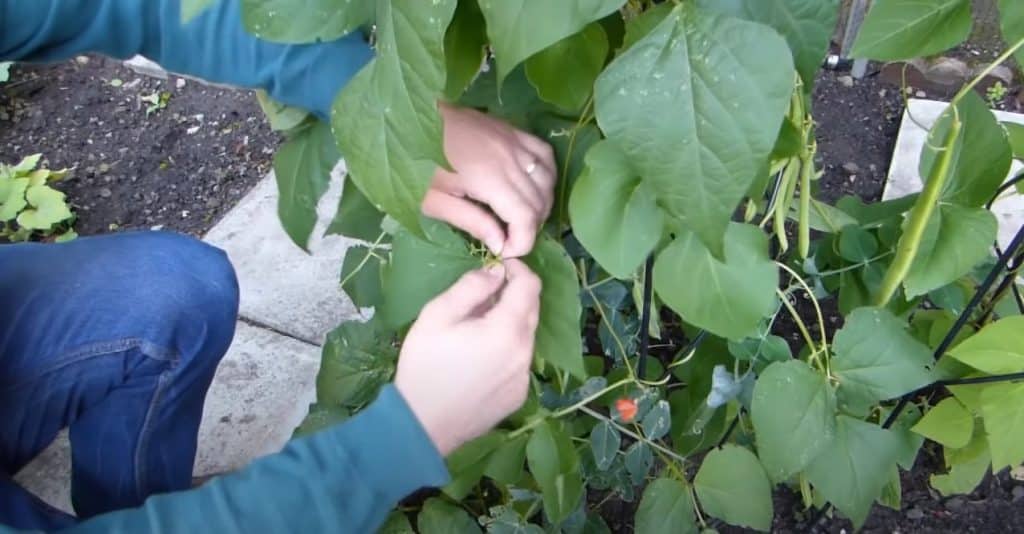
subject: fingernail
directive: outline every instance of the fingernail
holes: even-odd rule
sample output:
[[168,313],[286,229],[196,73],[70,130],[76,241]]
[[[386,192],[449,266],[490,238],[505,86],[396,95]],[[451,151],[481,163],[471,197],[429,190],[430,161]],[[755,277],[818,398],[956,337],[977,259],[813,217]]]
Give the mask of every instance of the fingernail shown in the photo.
[[500,255],[504,246],[504,240],[500,238],[496,237],[486,239],[485,243],[494,255]]

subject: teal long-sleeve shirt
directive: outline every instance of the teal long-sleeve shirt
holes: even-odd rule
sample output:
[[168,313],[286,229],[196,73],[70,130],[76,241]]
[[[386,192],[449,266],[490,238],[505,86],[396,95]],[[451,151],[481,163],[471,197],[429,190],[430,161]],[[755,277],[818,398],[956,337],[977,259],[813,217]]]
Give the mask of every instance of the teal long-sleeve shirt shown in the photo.
[[[179,532],[191,534],[198,532],[373,532],[400,498],[422,487],[445,485],[449,478],[444,462],[402,397],[393,386],[387,386],[367,409],[345,423],[310,437],[291,441],[281,453],[258,460],[240,472],[219,478],[195,490],[152,497],[140,508],[115,512],[86,520],[69,530],[76,533],[113,532]],[[217,82],[265,90],[277,100],[327,117],[336,92],[372,58],[372,51],[358,35],[332,42],[310,45],[279,45],[257,39],[243,31],[238,0],[221,0],[187,24],[180,24],[180,0],[0,0],[0,60],[29,61],[54,61],[91,51],[119,58],[140,54],[173,71]]]

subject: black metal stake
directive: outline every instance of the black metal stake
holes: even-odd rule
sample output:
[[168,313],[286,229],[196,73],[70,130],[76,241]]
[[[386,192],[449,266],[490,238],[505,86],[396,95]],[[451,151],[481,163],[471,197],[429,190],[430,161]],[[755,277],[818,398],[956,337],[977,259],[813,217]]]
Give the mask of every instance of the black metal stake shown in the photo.
[[646,261],[644,270],[643,285],[643,297],[640,333],[639,361],[637,370],[638,376],[641,380],[646,379],[646,362],[649,351],[650,340],[649,337],[649,330],[651,318],[653,294],[653,276],[654,256],[650,255]]

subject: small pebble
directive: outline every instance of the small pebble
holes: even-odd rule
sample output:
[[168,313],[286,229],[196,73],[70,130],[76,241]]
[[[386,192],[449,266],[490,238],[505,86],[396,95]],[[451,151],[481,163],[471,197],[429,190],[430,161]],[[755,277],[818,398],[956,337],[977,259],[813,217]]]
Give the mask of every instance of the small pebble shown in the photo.
[[963,509],[966,504],[966,499],[962,497],[953,497],[944,503],[944,507],[948,510],[952,512],[957,512]]
[[920,508],[914,507],[907,511],[906,516],[908,519],[915,520],[919,520],[924,518],[924,512]]
[[102,198],[110,198],[112,195],[112,191],[108,188],[102,188],[99,193]]
[[854,87],[854,80],[851,76],[845,75],[843,76],[839,76],[837,79],[843,86],[848,87]]
[[859,165],[853,162],[846,162],[842,167],[844,171],[848,174],[852,175],[859,174],[861,169],[860,169]]
[[1012,491],[1012,502],[1018,502],[1024,499],[1024,486],[1015,486]]
[[918,90],[915,94],[916,97],[920,98],[924,98],[928,95],[925,92],[925,91]]

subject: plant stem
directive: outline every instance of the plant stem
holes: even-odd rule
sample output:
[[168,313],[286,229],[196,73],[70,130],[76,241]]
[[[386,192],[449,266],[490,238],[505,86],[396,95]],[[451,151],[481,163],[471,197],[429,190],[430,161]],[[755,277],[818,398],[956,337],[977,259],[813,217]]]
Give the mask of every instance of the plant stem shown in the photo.
[[814,306],[817,317],[821,338],[821,350],[827,353],[827,334],[824,320],[820,305],[812,290],[802,277],[791,268],[783,263],[776,262],[777,265],[791,275],[798,283],[806,293]]
[[578,410],[584,410],[587,404],[622,386],[636,382],[631,378],[625,378],[578,402],[570,406],[557,411],[548,416],[538,417],[530,421],[523,426],[514,430],[508,434],[507,439],[511,440],[538,426],[545,421],[552,419],[557,419],[574,412]]
[[878,295],[875,300],[875,306],[885,308],[910,271],[913,261],[916,256],[927,225],[940,199],[940,195],[950,173],[956,143],[959,138],[962,125],[960,121],[955,102],[951,106],[953,116],[949,131],[943,142],[941,155],[933,167],[924,190],[913,207],[904,231],[897,246],[896,256],[886,273]]
[[350,273],[341,281],[340,286],[343,287],[346,285],[364,268],[370,257],[377,257],[380,259],[374,252],[381,243],[387,234],[383,231],[374,243],[367,249],[367,253],[353,271]]
[[789,301],[787,296],[781,289],[776,289],[777,294],[797,325],[801,333],[812,352],[812,356],[816,355],[815,344],[806,326],[795,309]]
[[584,406],[578,409],[584,413],[600,420],[608,422],[622,433],[639,441],[645,442],[654,449],[659,451],[671,458],[679,462],[683,463],[687,462],[686,458],[634,432],[588,407]]

